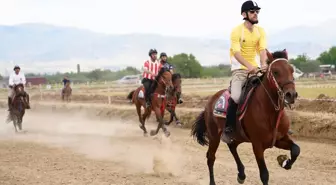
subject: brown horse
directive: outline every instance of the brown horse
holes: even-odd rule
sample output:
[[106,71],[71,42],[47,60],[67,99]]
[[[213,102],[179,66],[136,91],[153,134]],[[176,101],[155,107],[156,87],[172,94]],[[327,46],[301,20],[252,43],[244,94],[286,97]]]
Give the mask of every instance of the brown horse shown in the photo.
[[182,92],[181,91],[182,76],[178,73],[176,73],[172,75],[172,79],[174,88],[173,95],[170,99],[167,99],[166,104],[166,109],[170,114],[170,120],[164,123],[167,125],[170,125],[174,120],[175,117],[176,125],[178,126],[182,126],[182,125],[177,116],[175,110],[177,104],[181,103],[182,102],[178,102]]
[[[175,117],[176,125],[178,126],[182,126],[182,125],[176,114],[175,109],[177,104],[179,104],[182,102],[178,102],[182,92],[181,91],[181,82],[182,84],[181,75],[178,73],[174,73],[172,76],[172,81],[174,88],[172,95],[169,99],[166,99],[166,103],[165,110],[167,110],[170,114],[170,119],[169,121],[165,121],[165,125],[170,125],[174,120]],[[134,90],[132,91],[131,91],[127,97],[127,99],[131,101],[132,104],[133,93],[136,91]],[[164,114],[161,116],[164,117]]]
[[[237,150],[238,145],[244,142],[252,142],[253,150],[259,169],[260,179],[264,185],[268,185],[269,177],[269,173],[264,158],[264,151],[269,148],[275,147],[286,150],[290,150],[291,157],[290,159],[285,155],[280,155],[277,159],[280,166],[285,169],[290,170],[300,153],[300,148],[290,137],[288,133],[290,121],[288,117],[284,113],[284,102],[293,104],[297,97],[297,93],[295,89],[292,66],[288,62],[288,56],[286,50],[271,53],[267,52],[269,66],[266,72],[261,77],[257,76],[250,77],[245,84],[238,108],[236,131],[234,134],[235,139],[227,144],[235,160],[238,170],[238,182],[242,184],[246,180],[245,168],[239,157]],[[225,114],[220,115],[215,110],[217,105],[217,101],[224,98],[224,105],[230,96],[230,92],[225,89],[213,95],[209,100],[205,108],[194,123],[191,134],[198,139],[197,140],[200,145],[208,145],[207,158],[207,162],[210,180],[210,185],[215,185],[213,166],[216,158],[215,155],[220,142],[225,125]],[[227,106],[220,105],[226,110]]]
[[15,132],[22,131],[22,125],[23,117],[25,113],[25,110],[27,106],[27,102],[26,98],[29,98],[26,96],[28,96],[24,90],[24,85],[22,84],[18,84],[13,87],[15,93],[14,94],[13,98],[11,111],[10,111],[7,119],[7,123],[11,121],[13,121],[14,129],[15,127]]
[[71,100],[72,90],[70,86],[70,82],[66,82],[64,89],[62,91],[62,100],[65,101],[70,102]]
[[[150,117],[152,111],[154,111],[158,122],[159,122],[158,126],[156,130],[151,130],[150,135],[152,136],[156,135],[161,127],[166,137],[169,137],[170,133],[167,129],[164,124],[163,117],[163,113],[165,109],[165,103],[167,97],[169,99],[172,94],[174,87],[172,83],[172,75],[169,71],[162,67],[155,80],[153,87],[154,92],[151,96],[151,105],[146,108],[144,98],[145,90],[143,86],[138,87],[135,91],[131,91],[128,96],[128,99],[132,99],[132,103],[134,103],[136,107],[137,113],[139,117],[140,127],[144,132],[144,136],[147,136],[147,130],[145,126],[145,120]],[[145,111],[143,115],[141,115],[141,107],[144,107]]]

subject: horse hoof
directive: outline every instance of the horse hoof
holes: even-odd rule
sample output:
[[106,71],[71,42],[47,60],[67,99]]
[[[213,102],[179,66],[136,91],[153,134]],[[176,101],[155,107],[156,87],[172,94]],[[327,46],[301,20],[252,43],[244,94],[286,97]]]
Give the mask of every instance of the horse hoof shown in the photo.
[[151,130],[150,132],[150,136],[153,136],[157,134],[155,130]]
[[246,179],[242,179],[238,176],[237,175],[237,180],[239,184],[244,184],[245,180]]
[[279,155],[277,158],[278,163],[280,167],[285,168],[286,163],[288,159],[288,156],[286,155]]
[[182,125],[179,121],[176,125],[178,127],[182,127]]
[[143,133],[144,137],[148,137],[148,133],[144,133],[144,135]]
[[165,134],[166,137],[169,137],[170,136],[170,132],[168,131],[166,131]]

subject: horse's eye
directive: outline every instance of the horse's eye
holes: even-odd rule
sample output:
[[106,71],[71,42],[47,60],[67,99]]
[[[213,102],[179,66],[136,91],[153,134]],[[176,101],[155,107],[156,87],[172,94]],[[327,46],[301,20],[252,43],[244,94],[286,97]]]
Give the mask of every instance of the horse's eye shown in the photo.
[[277,71],[274,71],[273,74],[276,78],[279,74]]

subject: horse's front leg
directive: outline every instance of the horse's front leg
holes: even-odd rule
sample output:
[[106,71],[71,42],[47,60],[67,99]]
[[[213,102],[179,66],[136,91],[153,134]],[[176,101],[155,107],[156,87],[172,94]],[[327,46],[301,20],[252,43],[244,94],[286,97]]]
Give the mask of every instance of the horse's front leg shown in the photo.
[[237,146],[238,148],[239,143],[234,143],[234,142],[230,144],[228,144],[228,148],[229,147],[231,153],[233,156],[237,165],[238,173],[237,179],[238,183],[243,184],[245,181],[246,177],[245,172],[245,168],[239,156],[237,150]]
[[166,110],[170,113],[170,120],[165,122],[165,125],[170,125],[173,121],[173,119],[174,117],[171,109],[167,108]]
[[30,109],[30,101],[29,94],[27,93],[25,93],[26,107],[28,109]]
[[260,178],[263,184],[264,185],[268,185],[269,179],[269,174],[265,161],[264,156],[264,152],[265,150],[262,144],[263,143],[252,143],[253,147],[253,151],[259,168]]
[[158,134],[158,133],[160,129],[161,128],[162,128],[167,138],[168,136],[169,138],[170,133],[164,125],[164,121],[162,116],[160,108],[155,108],[154,111],[156,115],[156,117],[158,121],[159,122],[156,130],[152,130],[150,131],[150,135],[153,136],[157,134]]
[[175,110],[173,110],[173,116],[175,119],[177,127],[178,126],[182,126],[182,124],[178,118],[176,114]]
[[292,166],[296,160],[300,153],[300,147],[291,140],[287,134],[285,137],[280,140],[276,141],[275,146],[275,147],[286,150],[290,150],[291,154],[291,158],[289,159],[287,155],[279,155],[277,158],[279,165],[283,168],[287,170],[291,169]]

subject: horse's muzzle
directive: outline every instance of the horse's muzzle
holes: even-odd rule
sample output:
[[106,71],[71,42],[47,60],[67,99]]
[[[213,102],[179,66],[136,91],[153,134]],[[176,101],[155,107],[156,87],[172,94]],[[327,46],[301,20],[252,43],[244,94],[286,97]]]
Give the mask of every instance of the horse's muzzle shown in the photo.
[[298,95],[298,93],[294,90],[290,90],[286,92],[285,91],[284,98],[286,102],[286,103],[290,104],[294,104],[296,99],[297,99]]

